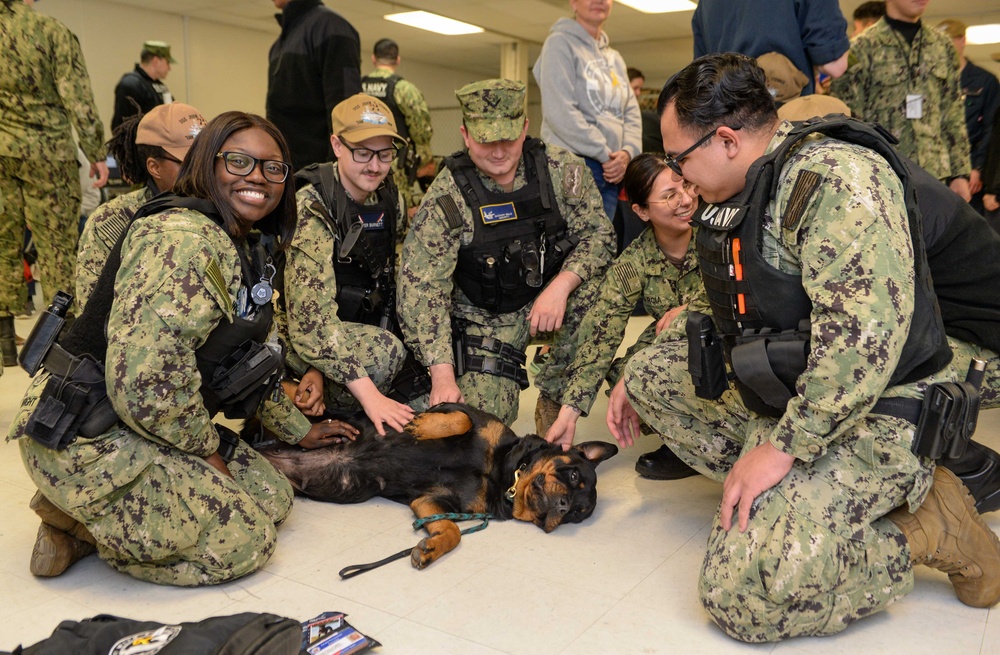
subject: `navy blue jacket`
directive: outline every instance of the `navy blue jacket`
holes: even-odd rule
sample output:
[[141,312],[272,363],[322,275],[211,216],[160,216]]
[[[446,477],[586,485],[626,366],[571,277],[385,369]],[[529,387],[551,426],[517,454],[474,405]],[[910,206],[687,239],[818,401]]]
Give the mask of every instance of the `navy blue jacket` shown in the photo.
[[694,57],[720,52],[737,52],[754,58],[772,51],[785,55],[810,80],[802,93],[808,95],[814,92],[814,66],[834,61],[848,51],[847,23],[836,0],[770,0],[766,2],[750,0],[700,0],[693,14],[692,29],[694,36]]

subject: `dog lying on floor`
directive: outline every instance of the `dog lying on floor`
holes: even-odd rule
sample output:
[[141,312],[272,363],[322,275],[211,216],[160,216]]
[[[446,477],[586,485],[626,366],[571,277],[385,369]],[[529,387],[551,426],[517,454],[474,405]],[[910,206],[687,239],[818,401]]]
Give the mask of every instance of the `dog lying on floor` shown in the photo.
[[[563,523],[579,523],[591,515],[596,503],[596,466],[619,451],[616,445],[598,441],[579,444],[565,452],[534,434],[521,438],[494,416],[465,404],[442,404],[416,416],[401,433],[390,429],[382,439],[369,423],[355,441],[313,450],[284,446],[261,449],[261,454],[289,479],[297,492],[313,499],[341,503],[356,503],[378,496],[409,505],[418,519],[445,513],[490,513],[495,520],[515,519],[534,523],[548,533]],[[462,537],[456,523],[442,518],[424,525],[429,534],[411,552],[411,564],[420,570],[456,547]]]

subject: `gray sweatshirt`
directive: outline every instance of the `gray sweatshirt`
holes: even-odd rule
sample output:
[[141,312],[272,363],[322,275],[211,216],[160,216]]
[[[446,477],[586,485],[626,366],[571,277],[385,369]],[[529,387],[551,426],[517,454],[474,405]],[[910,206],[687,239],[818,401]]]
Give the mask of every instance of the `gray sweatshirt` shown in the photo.
[[608,45],[608,35],[602,31],[596,41],[575,19],[561,18],[553,25],[532,72],[541,91],[543,120],[541,130],[542,140],[565,148],[579,155],[606,162],[612,152],[625,149],[633,158],[641,152],[641,113],[636,99],[629,85],[625,62],[619,53]]

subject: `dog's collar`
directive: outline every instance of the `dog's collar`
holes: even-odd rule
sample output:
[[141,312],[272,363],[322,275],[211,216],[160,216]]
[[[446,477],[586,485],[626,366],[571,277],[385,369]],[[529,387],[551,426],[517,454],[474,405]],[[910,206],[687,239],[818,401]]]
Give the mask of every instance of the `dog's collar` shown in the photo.
[[516,488],[520,475],[526,468],[526,464],[521,464],[519,468],[514,473],[514,482],[505,493],[504,496],[507,501],[513,503],[516,492]]

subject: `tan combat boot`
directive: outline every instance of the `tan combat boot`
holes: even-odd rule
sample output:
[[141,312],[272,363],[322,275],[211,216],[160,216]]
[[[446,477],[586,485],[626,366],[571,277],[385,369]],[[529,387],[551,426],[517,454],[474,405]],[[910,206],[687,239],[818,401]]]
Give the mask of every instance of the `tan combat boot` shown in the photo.
[[96,551],[95,540],[83,524],[69,516],[45,497],[40,491],[36,491],[28,506],[43,520],[38,531],[29,566],[32,574],[41,577],[52,577],[60,575],[74,563]]
[[96,546],[76,538],[44,522],[40,524],[30,562],[29,569],[33,575],[41,577],[52,577],[60,575],[76,562],[96,551]]
[[535,419],[537,434],[544,438],[548,430],[554,423],[558,417],[561,405],[543,395],[539,394],[535,409]]
[[886,516],[901,530],[908,541],[913,564],[920,563],[947,573],[958,598],[967,605],[984,608],[993,607],[1000,599],[1000,541],[976,511],[975,502],[968,490],[954,473],[940,466],[934,472],[933,483],[926,500],[917,511],[911,514],[905,507],[898,508]]
[[41,518],[44,523],[67,533],[73,537],[92,545],[96,543],[93,537],[84,525],[64,512],[40,492],[36,491],[29,503],[29,507]]

